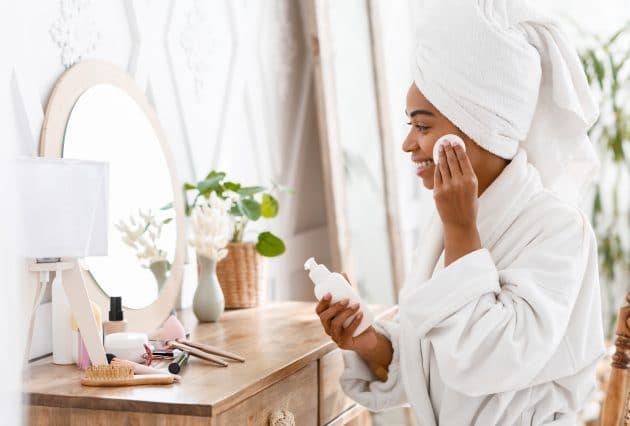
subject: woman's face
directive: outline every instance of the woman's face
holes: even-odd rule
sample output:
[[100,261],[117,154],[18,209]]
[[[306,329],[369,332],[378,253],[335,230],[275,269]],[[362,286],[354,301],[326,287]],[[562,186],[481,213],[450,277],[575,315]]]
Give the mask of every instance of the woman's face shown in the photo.
[[443,115],[425,98],[416,85],[412,84],[407,94],[406,103],[406,113],[409,120],[410,130],[402,146],[403,151],[411,154],[411,159],[417,176],[421,178],[426,189],[433,189],[434,183],[435,164],[432,159],[433,148],[437,140],[445,134],[456,134],[462,138],[466,146],[466,151],[476,173],[483,153],[478,151],[484,151]]

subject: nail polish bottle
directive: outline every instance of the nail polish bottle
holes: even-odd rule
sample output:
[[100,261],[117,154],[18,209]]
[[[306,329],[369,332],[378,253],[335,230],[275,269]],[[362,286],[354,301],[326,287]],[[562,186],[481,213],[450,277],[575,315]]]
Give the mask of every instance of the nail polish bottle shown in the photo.
[[104,336],[114,333],[125,332],[127,331],[127,322],[124,318],[122,307],[122,298],[117,296],[113,297],[110,297],[110,308],[108,317],[109,321],[105,321],[103,324],[103,332]]

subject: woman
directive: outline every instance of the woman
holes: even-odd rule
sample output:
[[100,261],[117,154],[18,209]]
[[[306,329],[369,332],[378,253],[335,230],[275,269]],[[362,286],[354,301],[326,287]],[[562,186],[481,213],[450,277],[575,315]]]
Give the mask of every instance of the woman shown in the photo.
[[[579,60],[553,22],[519,0],[432,0],[424,2],[414,77],[405,102],[411,129],[403,145],[425,187],[433,191],[437,216],[421,237],[412,270],[399,297],[400,309],[395,322],[379,322],[355,339],[351,337],[361,318],[361,314],[344,330],[342,323],[361,308],[344,301],[331,305],[329,295],[321,300],[316,309],[325,330],[344,352],[345,370],[340,380],[347,395],[374,411],[410,403],[420,425],[567,425],[576,423],[576,413],[595,390],[594,366],[603,352],[596,242],[587,219],[575,206],[576,196],[593,177],[597,162],[586,132],[598,115]],[[447,146],[441,150],[437,167],[430,158],[436,139],[449,132],[461,136],[467,148]]]

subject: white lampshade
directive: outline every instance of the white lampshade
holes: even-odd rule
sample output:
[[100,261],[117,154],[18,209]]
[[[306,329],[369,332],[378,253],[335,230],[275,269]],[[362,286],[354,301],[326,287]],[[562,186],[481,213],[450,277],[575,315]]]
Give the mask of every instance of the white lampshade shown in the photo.
[[26,257],[37,258],[59,257],[78,258],[89,256],[101,256],[107,254],[108,204],[108,164],[103,162],[35,157],[17,159],[17,188],[19,208],[24,237],[20,249],[21,254]]

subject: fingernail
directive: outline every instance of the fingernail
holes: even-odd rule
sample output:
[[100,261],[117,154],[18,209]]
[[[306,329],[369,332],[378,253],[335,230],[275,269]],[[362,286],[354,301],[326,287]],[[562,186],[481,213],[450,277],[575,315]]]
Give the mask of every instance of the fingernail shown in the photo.
[[352,305],[351,308],[351,309],[355,310],[359,308],[360,304],[358,303],[356,303]]
[[363,312],[359,312],[357,315],[358,318],[361,319],[363,318]]
[[345,306],[346,305],[349,303],[349,299],[345,299],[341,301],[341,304]]
[[326,300],[329,300],[331,297],[331,293],[326,293],[323,298]]

